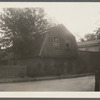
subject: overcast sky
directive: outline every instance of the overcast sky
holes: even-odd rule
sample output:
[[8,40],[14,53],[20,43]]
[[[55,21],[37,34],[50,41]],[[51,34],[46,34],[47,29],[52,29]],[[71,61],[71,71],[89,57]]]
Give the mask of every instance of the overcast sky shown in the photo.
[[[82,37],[86,34],[88,33],[92,33],[95,29],[97,29],[98,26],[100,26],[99,23],[100,25],[100,4],[99,2],[95,3],[91,3],[87,2],[85,3],[69,2],[71,3],[66,2],[62,3],[64,2],[59,3],[55,2],[56,3],[51,2],[50,4],[50,2],[46,3],[41,2],[37,3],[26,3],[22,2],[24,3],[19,2],[21,3],[16,4],[18,3],[4,3],[6,4],[0,3],[0,7],[2,8],[3,7],[44,7],[46,12],[49,16],[55,20],[60,23],[63,23],[66,27],[70,31],[75,35],[77,39],[78,39],[80,35],[80,37]],[[79,36],[78,35],[76,34],[79,34]]]

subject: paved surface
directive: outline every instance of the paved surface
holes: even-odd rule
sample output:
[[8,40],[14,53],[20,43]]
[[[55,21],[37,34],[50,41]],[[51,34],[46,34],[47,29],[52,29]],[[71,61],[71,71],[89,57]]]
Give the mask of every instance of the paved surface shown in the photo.
[[49,80],[41,81],[27,82],[11,83],[0,83],[0,89],[1,93],[3,91],[94,91],[94,87],[95,81],[94,76],[87,76],[83,77],[73,78],[67,79],[63,79]]

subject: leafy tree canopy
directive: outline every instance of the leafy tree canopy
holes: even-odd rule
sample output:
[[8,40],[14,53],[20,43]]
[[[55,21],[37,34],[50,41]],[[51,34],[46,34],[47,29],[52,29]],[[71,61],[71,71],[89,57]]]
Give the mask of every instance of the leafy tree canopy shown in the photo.
[[96,35],[97,39],[100,39],[100,28],[98,28],[95,35]]
[[20,53],[18,54],[23,55],[31,53],[30,51],[32,51],[33,43],[34,43],[33,40],[37,38],[36,37],[40,34],[45,30],[53,26],[55,24],[50,23],[46,17],[46,15],[43,8],[5,8],[4,7],[3,12],[0,13],[0,31],[2,32],[0,32],[2,36],[1,41],[0,41],[4,47],[7,47],[12,46],[14,51],[14,53]]
[[100,39],[100,29],[99,27],[96,31],[95,29],[95,33],[89,33],[84,36],[84,38],[80,38],[81,43],[82,42],[87,41],[97,40]]
[[85,41],[89,41],[94,40],[96,39],[96,35],[94,34],[86,34],[84,37]]

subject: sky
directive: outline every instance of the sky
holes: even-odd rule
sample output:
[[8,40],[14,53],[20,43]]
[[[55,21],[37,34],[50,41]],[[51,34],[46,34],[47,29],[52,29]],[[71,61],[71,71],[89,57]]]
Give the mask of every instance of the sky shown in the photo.
[[92,3],[87,2],[83,3],[79,2],[50,2],[52,3],[48,2],[43,2],[35,3],[37,2],[32,3],[26,2],[28,3],[22,2],[16,3],[12,3],[8,2],[10,3],[0,3],[0,8],[7,7],[42,7],[46,10],[45,11],[49,17],[56,21],[56,22],[64,24],[67,29],[74,34],[77,40],[81,37],[85,37],[83,36],[88,33],[93,33],[95,29],[96,31],[97,29],[100,25],[100,4],[99,2],[95,3],[91,2]]

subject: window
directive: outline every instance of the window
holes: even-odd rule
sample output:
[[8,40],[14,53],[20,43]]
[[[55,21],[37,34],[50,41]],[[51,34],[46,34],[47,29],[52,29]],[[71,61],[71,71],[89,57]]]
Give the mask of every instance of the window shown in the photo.
[[54,37],[53,44],[54,47],[59,47],[58,38],[59,37]]
[[66,43],[66,48],[69,48],[69,43]]
[[58,38],[56,37],[54,37],[54,42],[58,42]]
[[70,47],[70,41],[69,40],[65,40],[65,46],[68,50]]

